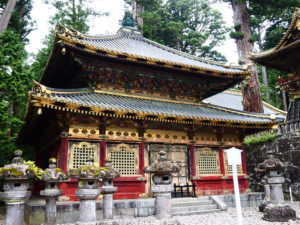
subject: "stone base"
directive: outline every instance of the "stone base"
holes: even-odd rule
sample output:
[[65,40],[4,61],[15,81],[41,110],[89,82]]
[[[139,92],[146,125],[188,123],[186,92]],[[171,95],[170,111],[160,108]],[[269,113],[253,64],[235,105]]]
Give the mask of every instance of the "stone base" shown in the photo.
[[277,206],[270,206],[270,205],[266,207],[265,208],[263,219],[267,221],[274,222],[286,222],[290,220],[297,220],[296,213],[291,207],[287,205]]
[[163,219],[165,220],[160,221],[160,225],[181,225],[181,224],[178,220],[172,219]]
[[97,223],[97,225],[118,225],[118,222],[117,222],[113,220],[110,220],[106,221],[102,221]]
[[74,225],[96,225],[99,223],[95,222],[78,222]]
[[267,205],[267,203],[266,202],[262,202],[259,206],[259,212],[264,212]]

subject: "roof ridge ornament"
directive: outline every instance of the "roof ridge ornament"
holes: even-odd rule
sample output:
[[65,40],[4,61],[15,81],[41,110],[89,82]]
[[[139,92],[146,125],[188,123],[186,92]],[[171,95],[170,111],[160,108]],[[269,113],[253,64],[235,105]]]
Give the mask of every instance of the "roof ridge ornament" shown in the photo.
[[65,26],[61,24],[58,24],[56,29],[55,34],[59,34],[64,36],[69,37],[83,38],[86,36],[75,29],[71,26],[69,27],[71,28],[68,28]]

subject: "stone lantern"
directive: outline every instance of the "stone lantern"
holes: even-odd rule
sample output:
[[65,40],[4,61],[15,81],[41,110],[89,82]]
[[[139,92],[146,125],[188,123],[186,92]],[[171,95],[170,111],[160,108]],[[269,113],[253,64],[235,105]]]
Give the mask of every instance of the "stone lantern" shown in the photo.
[[70,170],[68,175],[72,178],[78,178],[78,188],[76,191],[76,197],[80,199],[80,213],[78,225],[96,225],[96,203],[95,201],[101,193],[101,189],[99,187],[99,180],[107,174],[107,169],[101,168],[94,166],[93,159],[89,158],[87,161],[86,165],[82,166],[77,169]]
[[147,173],[153,174],[152,178],[155,185],[152,186],[152,192],[156,194],[155,207],[155,211],[156,217],[160,219],[165,218],[170,218],[172,214],[171,213],[172,208],[171,207],[171,200],[172,184],[171,186],[173,175],[172,177],[172,173],[179,172],[179,167],[172,165],[170,160],[167,157],[165,151],[160,151],[158,159],[153,162],[149,167],[144,168],[144,172]]
[[266,185],[269,185],[270,194],[265,193],[270,196],[264,208],[264,214],[263,219],[269,221],[273,221],[284,222],[292,219],[292,220],[296,219],[296,214],[294,210],[289,206],[284,204],[284,197],[282,187],[283,182],[284,184],[284,178],[282,173],[284,169],[283,163],[278,159],[274,158],[272,154],[269,154],[269,158],[262,163],[258,164],[257,168],[255,170],[258,172],[264,172],[266,177],[265,180]]
[[31,191],[28,190],[30,186],[29,180],[35,177],[33,168],[29,165],[23,163],[22,154],[22,150],[16,150],[14,153],[15,157],[13,158],[12,163],[3,167],[0,172],[1,176],[4,180],[4,187],[3,185],[4,192],[1,193],[1,198],[6,204],[7,209],[6,210],[6,216],[5,225],[19,225],[24,224],[24,203],[29,199],[31,195]]
[[105,168],[107,171],[106,175],[103,178],[103,183],[101,193],[102,191],[103,197],[103,216],[104,222],[103,220],[102,224],[112,224],[113,214],[113,194],[117,191],[117,187],[113,187],[113,179],[120,176],[119,172],[115,169],[113,168],[111,164],[111,160],[106,160]]
[[44,170],[44,174],[42,179],[45,183],[45,190],[40,191],[40,195],[45,196],[46,198],[46,202],[45,221],[45,225],[55,225],[56,223],[56,203],[57,197],[61,195],[64,192],[58,188],[58,184],[59,182],[67,179],[66,175],[61,169],[56,167],[57,160],[54,158],[50,158],[49,161],[49,168],[48,168]]

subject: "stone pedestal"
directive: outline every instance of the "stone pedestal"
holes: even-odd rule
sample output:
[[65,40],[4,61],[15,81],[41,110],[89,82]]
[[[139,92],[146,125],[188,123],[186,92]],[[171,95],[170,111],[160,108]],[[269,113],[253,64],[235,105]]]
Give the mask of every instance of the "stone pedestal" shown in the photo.
[[153,186],[152,187],[152,192],[156,194],[155,205],[155,213],[157,218],[160,219],[167,219],[172,217],[171,195],[172,189],[172,185],[155,185]]
[[284,179],[282,176],[275,174],[273,175],[271,172],[271,176],[267,178],[267,182],[270,186],[270,204],[267,204],[267,205],[264,210],[264,214],[263,219],[269,221],[286,222],[289,220],[295,220],[296,218],[296,214],[294,210],[289,206],[284,204],[284,197],[282,187],[282,183],[284,183]]
[[265,196],[262,203],[260,204],[259,209],[260,212],[264,212],[265,211],[265,207],[270,203],[270,185],[266,185],[268,184],[264,185],[264,190]]
[[108,221],[113,219],[113,194],[117,191],[117,187],[109,186],[102,186],[103,202],[103,217],[104,221]]
[[96,225],[96,203],[95,201],[99,195],[100,195],[101,191],[100,189],[78,189],[76,192],[76,198],[77,196],[80,200],[80,210],[79,208],[80,213],[79,220],[77,223],[79,225]]
[[40,191],[40,195],[46,197],[45,216],[45,221],[44,225],[56,225],[56,210],[57,212],[56,205],[57,197],[61,195],[63,191],[59,190],[42,190],[44,191]]
[[31,191],[6,191],[8,192],[1,193],[1,197],[6,204],[6,212],[5,225],[23,225],[24,223],[24,203],[29,199],[31,195]]

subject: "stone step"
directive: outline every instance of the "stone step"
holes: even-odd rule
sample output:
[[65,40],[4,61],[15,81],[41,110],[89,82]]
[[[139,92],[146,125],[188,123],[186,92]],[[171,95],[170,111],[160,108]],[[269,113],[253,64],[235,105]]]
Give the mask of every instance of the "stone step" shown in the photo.
[[180,206],[184,207],[193,206],[204,205],[208,205],[213,204],[212,200],[208,200],[204,201],[198,201],[182,202],[173,202],[172,200],[172,207],[180,207]]
[[202,196],[198,197],[193,197],[177,198],[172,198],[172,202],[188,202],[199,201],[203,201],[210,200],[210,196]]
[[198,211],[206,210],[217,209],[217,205],[209,204],[211,205],[200,205],[196,206],[182,207],[172,207],[172,212],[174,213],[181,212]]
[[194,211],[180,212],[176,212],[172,213],[172,216],[186,216],[193,215],[206,214],[216,212],[222,211],[219,209],[212,209],[210,210],[204,210]]

